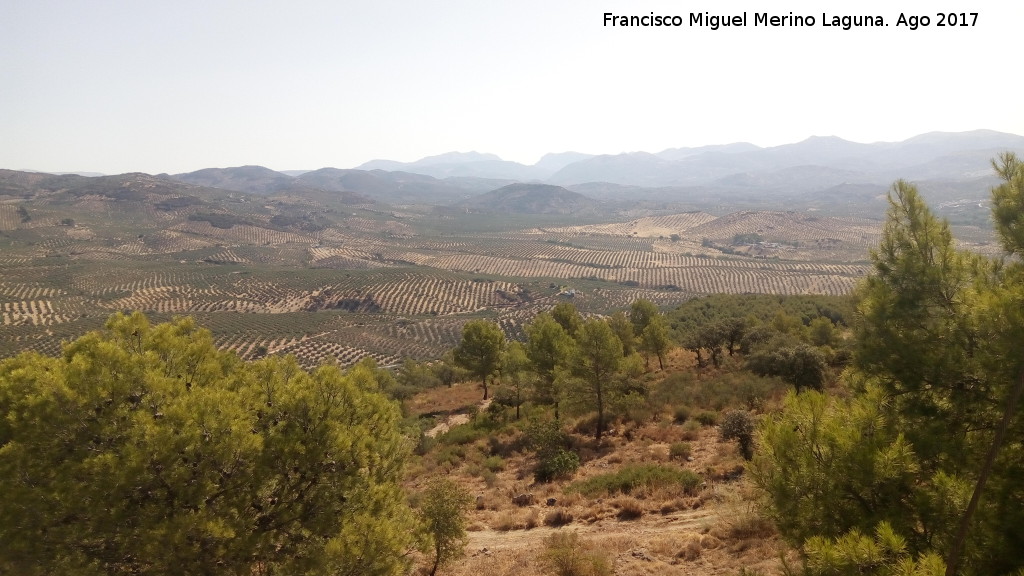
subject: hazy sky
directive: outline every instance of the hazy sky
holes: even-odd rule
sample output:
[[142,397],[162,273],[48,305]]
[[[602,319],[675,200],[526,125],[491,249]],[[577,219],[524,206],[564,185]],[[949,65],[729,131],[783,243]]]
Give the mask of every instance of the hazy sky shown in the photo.
[[[577,151],[600,154],[746,141],[765,146],[794,142],[812,135],[834,135],[858,142],[895,141],[928,131],[961,131],[982,128],[1024,134],[1019,41],[1024,2],[988,0],[945,2],[943,9],[979,12],[975,27],[937,27],[936,2],[915,0],[868,1],[720,0],[715,2],[624,0],[448,0],[298,1],[0,0],[0,168],[69,171],[176,173],[204,168],[259,164],[278,170],[352,167],[375,158],[408,161],[453,150],[489,152],[530,165],[546,152]],[[644,15],[652,13],[688,17],[691,12],[749,15],[746,28],[615,28],[603,26],[603,12]],[[815,27],[754,28],[754,11],[815,16]],[[889,27],[844,29],[820,25],[825,15],[881,15]],[[914,30],[895,25],[900,13],[930,16],[931,26]]]

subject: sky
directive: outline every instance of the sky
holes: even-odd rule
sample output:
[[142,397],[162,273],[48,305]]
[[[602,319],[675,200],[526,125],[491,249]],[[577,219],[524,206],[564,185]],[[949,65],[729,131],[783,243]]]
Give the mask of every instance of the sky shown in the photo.
[[[1024,18],[1024,2],[985,0],[946,2],[942,9],[978,12],[974,26],[939,27],[936,2],[916,0],[722,0],[700,3],[684,0],[346,0],[310,1],[0,0],[0,168],[59,171],[178,173],[207,168],[258,164],[277,170],[355,167],[374,158],[409,161],[450,151],[494,153],[504,159],[533,165],[544,153],[571,151],[606,154],[742,142],[771,147],[816,136],[836,136],[858,142],[899,141],[924,132],[987,129],[1024,135],[1019,76],[1019,30]],[[605,27],[605,12],[621,15],[679,15],[685,24],[678,27]],[[747,14],[746,27],[690,27],[690,12],[724,16]],[[815,26],[754,27],[754,14],[814,16]],[[880,15],[888,26],[843,28],[821,24],[841,15]],[[929,27],[896,26],[900,15],[930,17]]]

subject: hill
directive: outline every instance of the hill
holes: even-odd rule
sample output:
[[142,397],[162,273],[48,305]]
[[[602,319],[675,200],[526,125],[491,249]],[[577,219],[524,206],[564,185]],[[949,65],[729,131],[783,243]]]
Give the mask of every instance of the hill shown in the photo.
[[308,186],[328,191],[357,193],[381,202],[392,204],[446,204],[467,197],[472,193],[463,186],[438,179],[428,175],[397,171],[324,168],[305,173],[298,177],[298,181]]
[[517,214],[532,214],[536,215],[549,214],[569,215],[595,211],[599,205],[594,199],[558,186],[539,184],[529,184],[517,183],[508,185],[492,191],[458,203],[454,206],[477,212],[491,212]]
[[389,171],[401,171],[429,175],[437,178],[460,177],[472,177],[523,180],[543,179],[550,175],[552,171],[536,166],[528,166],[518,163],[504,160],[493,154],[449,152],[448,153],[427,157],[414,162],[405,163],[388,160],[373,160],[357,167],[357,169],[368,170],[381,169]]
[[244,166],[229,168],[209,168],[187,173],[171,176],[177,180],[197,185],[249,193],[267,195],[289,188],[294,182],[294,177],[260,166]]

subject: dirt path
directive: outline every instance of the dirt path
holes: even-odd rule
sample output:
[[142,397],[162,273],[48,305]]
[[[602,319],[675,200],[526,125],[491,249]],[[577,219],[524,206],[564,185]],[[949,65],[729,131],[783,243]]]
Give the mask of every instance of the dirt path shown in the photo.
[[[468,423],[470,420],[470,415],[462,413],[450,415],[442,422],[425,432],[425,436],[430,437],[434,437],[447,432],[452,428],[456,426]],[[492,399],[488,399],[481,401],[478,405],[478,411],[485,411],[491,403]]]
[[[545,538],[556,532],[574,531],[599,543],[602,537],[615,538],[629,537],[646,538],[653,536],[666,536],[686,532],[696,532],[713,523],[718,516],[711,510],[699,509],[663,515],[648,514],[638,520],[622,521],[611,519],[600,520],[592,524],[575,523],[558,528],[542,526],[526,530],[499,531],[490,529],[468,532],[469,540],[466,553],[473,554],[511,549],[519,549],[539,547]],[[544,506],[538,506],[539,510],[545,510]]]

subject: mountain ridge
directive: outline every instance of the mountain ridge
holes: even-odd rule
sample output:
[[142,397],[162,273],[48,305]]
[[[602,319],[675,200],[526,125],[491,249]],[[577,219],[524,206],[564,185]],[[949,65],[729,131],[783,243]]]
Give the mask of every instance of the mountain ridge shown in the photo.
[[[605,210],[618,210],[633,214],[674,206],[692,209],[716,206],[751,206],[767,201],[809,203],[817,192],[834,199],[838,190],[885,190],[897,178],[930,183],[939,203],[969,199],[984,200],[988,191],[982,189],[991,178],[990,160],[1005,150],[1024,155],[1024,136],[990,130],[963,132],[927,132],[899,142],[856,143],[834,136],[813,136],[794,143],[764,148],[745,143],[667,149],[662,151],[596,155],[577,152],[546,153],[533,167],[500,159],[499,155],[477,152],[453,152],[429,156],[408,164],[379,159],[351,169],[327,167],[301,171],[278,171],[256,165],[204,169],[178,175],[157,175],[167,181],[266,197],[327,201],[338,200],[347,205],[378,203],[393,205],[462,206],[466,201],[514,183],[552,186],[544,189],[559,196],[549,207],[532,197],[524,199],[524,210],[562,210],[571,205],[586,212],[595,208],[577,199],[569,202],[557,188],[582,193]],[[48,186],[65,186],[79,190],[110,188],[104,194],[132,195],[110,176],[57,175],[40,172],[21,172],[0,184],[0,194],[17,196],[30,188],[29,181],[48,178]],[[868,210],[879,209],[866,193],[854,195]],[[504,210],[516,214],[520,207],[505,205]]]

